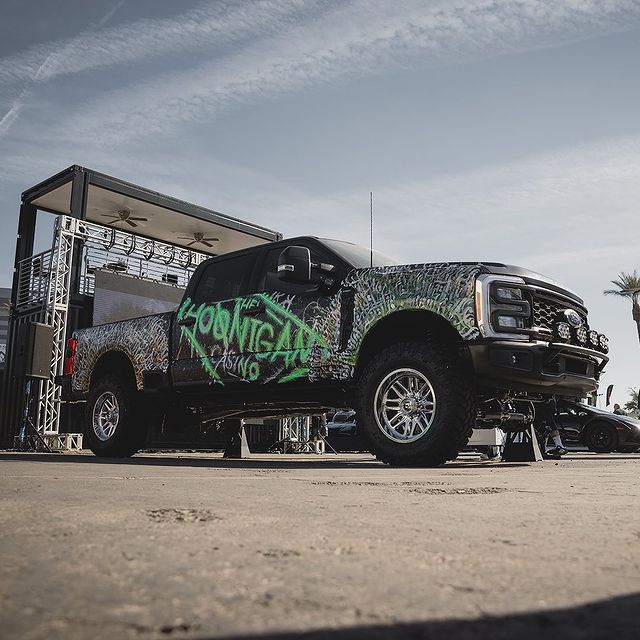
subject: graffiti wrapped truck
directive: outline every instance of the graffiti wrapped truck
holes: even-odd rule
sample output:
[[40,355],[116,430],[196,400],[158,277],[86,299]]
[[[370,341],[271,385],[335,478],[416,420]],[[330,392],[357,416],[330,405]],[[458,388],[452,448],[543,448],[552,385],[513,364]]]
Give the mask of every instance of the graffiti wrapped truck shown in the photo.
[[541,275],[520,268],[486,261],[400,265],[384,255],[350,243],[301,236],[208,259],[197,268],[176,311],[77,330],[68,342],[64,375],[59,378],[65,400],[86,401],[85,438],[95,455],[129,457],[143,446],[149,424],[179,406],[203,423],[227,417],[278,416],[319,413],[331,406],[350,406],[356,410],[358,427],[371,452],[384,462],[399,465],[438,465],[455,458],[478,423],[517,429],[531,419],[534,403],[551,395],[581,398],[594,391],[607,357],[607,338],[590,327],[584,302],[575,294]]

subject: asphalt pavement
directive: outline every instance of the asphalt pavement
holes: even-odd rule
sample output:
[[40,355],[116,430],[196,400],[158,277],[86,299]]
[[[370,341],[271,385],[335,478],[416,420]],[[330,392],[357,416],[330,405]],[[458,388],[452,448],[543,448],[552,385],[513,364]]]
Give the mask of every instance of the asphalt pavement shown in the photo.
[[145,454],[126,461],[101,460],[89,454],[1,454],[0,462],[0,637],[9,639],[220,638],[449,638],[640,638],[640,455],[573,453],[561,461],[518,464],[482,462],[470,455],[436,469],[389,469],[366,455],[254,455],[248,460],[229,461],[216,454]]

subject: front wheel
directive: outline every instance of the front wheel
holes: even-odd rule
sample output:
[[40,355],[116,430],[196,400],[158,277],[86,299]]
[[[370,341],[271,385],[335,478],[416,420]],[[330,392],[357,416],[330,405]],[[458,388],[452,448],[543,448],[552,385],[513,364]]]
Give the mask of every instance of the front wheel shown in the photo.
[[586,443],[590,451],[598,453],[611,453],[618,447],[618,435],[616,429],[610,424],[602,422],[593,425],[589,427],[586,438]]
[[97,380],[92,386],[87,402],[85,425],[85,442],[95,455],[103,457],[129,457],[136,453],[144,443],[148,424],[144,418],[140,400],[135,389],[120,378],[113,375],[107,375]]
[[385,348],[366,365],[359,380],[356,396],[356,406],[359,427],[372,452],[379,460],[391,464],[405,466],[437,466],[457,457],[458,453],[466,444],[474,426],[476,414],[472,379],[456,352],[428,342],[422,343],[402,343]]

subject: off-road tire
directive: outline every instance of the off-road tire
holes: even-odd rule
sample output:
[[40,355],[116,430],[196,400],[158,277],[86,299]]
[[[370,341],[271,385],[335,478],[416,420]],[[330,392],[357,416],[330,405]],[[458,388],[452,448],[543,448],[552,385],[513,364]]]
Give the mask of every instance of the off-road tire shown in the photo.
[[[381,461],[392,465],[430,467],[437,466],[454,459],[467,443],[475,424],[476,408],[473,377],[458,353],[452,348],[427,341],[400,343],[384,348],[367,362],[358,378],[354,396],[359,430],[372,453]],[[410,442],[397,442],[389,438],[378,425],[375,415],[375,400],[378,389],[392,372],[405,369],[415,370],[427,378],[435,395],[435,405],[431,425],[417,440]]]
[[[114,374],[107,374],[93,383],[87,401],[85,421],[85,444],[96,456],[105,457],[129,457],[135,454],[144,444],[147,432],[148,422],[144,414],[144,404],[140,395],[132,384]],[[97,406],[105,397],[109,398],[111,393],[115,399],[118,409],[118,420],[113,432],[107,439],[101,439],[94,427],[94,412]]]
[[[610,453],[616,450],[619,445],[619,439],[616,429],[611,424],[603,422],[597,422],[588,427],[585,440],[589,450],[596,453]],[[609,437],[606,443],[598,433],[607,430]]]

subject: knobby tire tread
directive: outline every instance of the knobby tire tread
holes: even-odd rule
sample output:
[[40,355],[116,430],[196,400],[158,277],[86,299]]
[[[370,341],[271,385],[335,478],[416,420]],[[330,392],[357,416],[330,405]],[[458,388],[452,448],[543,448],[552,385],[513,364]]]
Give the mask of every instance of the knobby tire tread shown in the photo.
[[[86,427],[88,431],[90,443],[97,443],[98,447],[90,447],[96,456],[103,457],[125,458],[134,455],[144,444],[146,436],[146,425],[144,419],[141,398],[137,397],[137,391],[117,376],[113,374],[108,374],[101,377],[92,388],[87,406]],[[92,429],[91,421],[93,408],[96,397],[104,390],[113,390],[117,389],[120,396],[124,400],[125,410],[124,424],[119,424],[113,441],[105,445],[100,446],[100,441],[91,433]]]
[[389,465],[429,467],[438,466],[450,460],[454,460],[467,443],[475,424],[476,412],[475,392],[472,374],[454,349],[440,345],[428,339],[422,342],[397,343],[382,350],[365,365],[356,388],[355,398],[358,415],[366,414],[368,390],[372,383],[372,378],[385,362],[393,360],[428,360],[445,389],[444,397],[436,401],[448,404],[446,428],[442,428],[430,439],[428,451],[399,454],[387,451],[367,435],[367,428],[362,430],[371,452],[380,461]]

